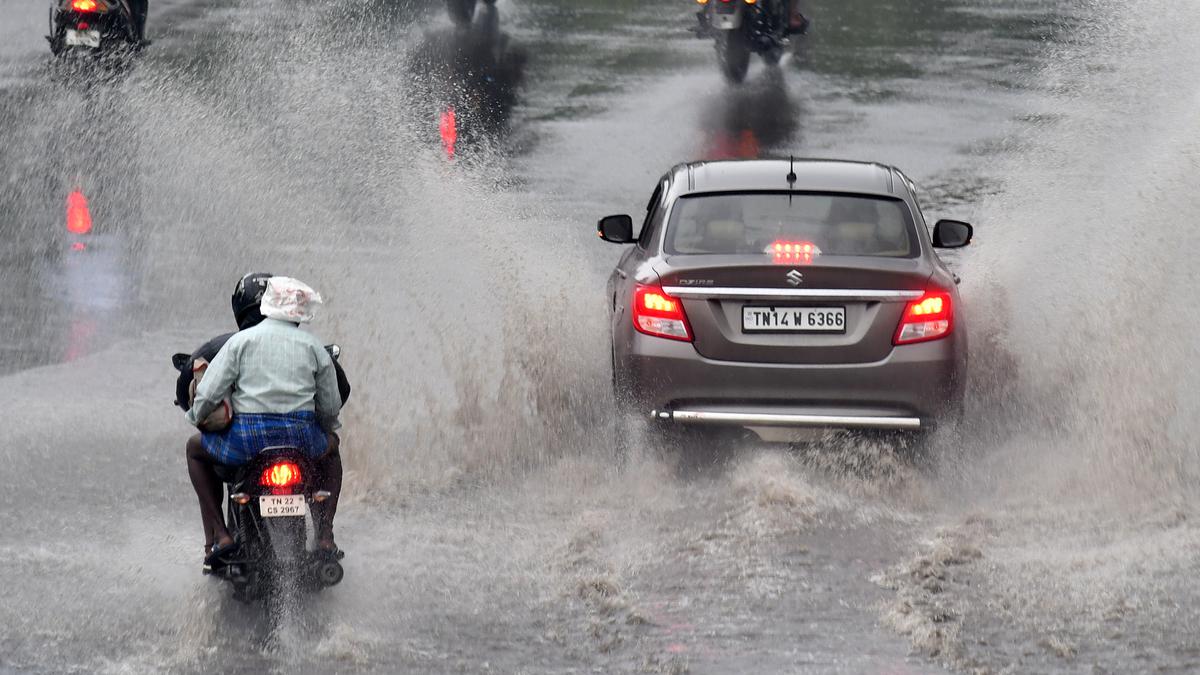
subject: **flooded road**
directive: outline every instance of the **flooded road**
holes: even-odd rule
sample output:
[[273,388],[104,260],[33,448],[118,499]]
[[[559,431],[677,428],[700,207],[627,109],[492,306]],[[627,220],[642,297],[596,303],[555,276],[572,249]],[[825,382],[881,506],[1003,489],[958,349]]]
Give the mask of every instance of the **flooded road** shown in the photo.
[[[1031,0],[813,3],[814,30],[776,70],[756,63],[743,87],[723,83],[710,44],[690,36],[691,3],[501,1],[468,31],[454,31],[438,4],[362,0],[302,4],[222,0],[152,12],[153,48],[105,86],[83,86],[80,74],[50,68],[27,38],[0,52],[0,231],[4,232],[0,403],[14,414],[0,430],[1,543],[0,672],[844,673],[1189,672],[1200,669],[1196,420],[1195,365],[1190,177],[1200,156],[1194,111],[1200,68],[1187,57],[1200,10],[1151,0],[1135,14],[1114,3]],[[617,463],[608,438],[609,374],[603,283],[619,252],[593,236],[597,216],[640,210],[661,172],[681,160],[794,154],[894,162],[921,184],[927,215],[975,221],[978,244],[952,262],[961,276],[973,335],[970,422],[941,440],[935,460],[918,466],[877,445],[836,437],[793,448],[754,443],[665,458],[646,451]],[[328,303],[312,330],[341,346],[355,392],[345,416],[346,490],[337,525],[348,577],[340,586],[273,614],[239,604],[198,570],[202,538],[181,452],[188,428],[174,407],[171,356],[229,329],[227,293],[251,269],[291,274],[316,286]],[[85,195],[91,229],[69,231],[68,194]],[[18,23],[39,31],[42,14],[21,10]]]

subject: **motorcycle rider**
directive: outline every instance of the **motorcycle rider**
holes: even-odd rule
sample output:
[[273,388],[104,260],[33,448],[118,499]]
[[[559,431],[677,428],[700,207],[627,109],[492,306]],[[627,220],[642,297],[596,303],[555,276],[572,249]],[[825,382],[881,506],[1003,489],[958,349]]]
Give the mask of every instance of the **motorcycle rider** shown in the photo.
[[[331,531],[342,477],[337,429],[340,406],[350,392],[344,374],[315,337],[299,329],[299,323],[311,320],[313,306],[321,301],[318,294],[297,281],[255,272],[240,279],[231,300],[240,332],[212,339],[191,356],[211,361],[207,372],[197,388],[187,419],[194,424],[208,416],[229,395],[235,413],[233,425],[224,432],[204,432],[190,438],[185,449],[189,473],[199,499],[206,538],[206,564],[217,562],[230,551],[233,540],[226,528],[220,506],[223,484],[213,468],[218,464],[236,466],[246,463],[265,447],[280,445],[298,446],[313,456],[319,487],[332,493],[332,497],[314,509],[318,549],[340,556]],[[192,371],[190,361],[177,382],[178,403],[186,410]],[[265,318],[260,308],[267,311],[272,318]]]

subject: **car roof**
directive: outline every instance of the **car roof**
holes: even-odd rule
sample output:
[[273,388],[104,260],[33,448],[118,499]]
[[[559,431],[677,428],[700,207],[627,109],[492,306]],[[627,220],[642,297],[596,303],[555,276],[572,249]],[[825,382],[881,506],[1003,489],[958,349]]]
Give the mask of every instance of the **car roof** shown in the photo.
[[[907,194],[904,176],[893,166],[876,163],[840,160],[814,159],[776,160],[735,160],[696,162],[677,166],[674,171],[673,190],[676,196],[700,193],[734,191],[790,190],[826,192],[845,192],[888,196],[902,198]],[[793,170],[796,177],[794,183],[789,183],[788,176]]]

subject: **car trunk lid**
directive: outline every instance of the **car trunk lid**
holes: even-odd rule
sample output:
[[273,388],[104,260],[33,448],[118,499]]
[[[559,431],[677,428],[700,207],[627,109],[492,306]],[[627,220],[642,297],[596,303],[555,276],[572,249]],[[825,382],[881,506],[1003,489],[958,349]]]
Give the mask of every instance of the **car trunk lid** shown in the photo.
[[[907,303],[923,294],[932,271],[921,259],[820,256],[813,264],[789,265],[748,261],[744,255],[675,255],[655,268],[667,293],[681,299],[694,334],[695,349],[704,357],[719,360],[765,363],[808,364],[868,363],[885,359],[893,349],[893,337]],[[797,326],[796,321],[813,324]]]

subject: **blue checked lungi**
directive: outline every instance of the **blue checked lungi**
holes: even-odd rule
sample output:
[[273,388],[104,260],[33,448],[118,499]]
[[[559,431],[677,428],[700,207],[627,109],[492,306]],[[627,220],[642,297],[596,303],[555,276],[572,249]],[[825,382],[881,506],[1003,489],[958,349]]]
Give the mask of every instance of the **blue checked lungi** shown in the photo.
[[267,447],[285,446],[299,449],[311,458],[319,457],[327,451],[328,439],[312,411],[299,411],[285,414],[235,413],[231,427],[223,432],[203,432],[201,436],[204,449],[220,464],[231,466],[241,466],[255,457]]

